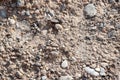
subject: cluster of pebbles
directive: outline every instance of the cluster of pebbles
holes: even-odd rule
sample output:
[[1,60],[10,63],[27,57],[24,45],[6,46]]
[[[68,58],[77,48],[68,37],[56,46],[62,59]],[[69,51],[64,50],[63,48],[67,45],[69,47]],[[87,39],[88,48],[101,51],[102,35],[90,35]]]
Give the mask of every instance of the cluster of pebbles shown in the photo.
[[0,0],[0,62],[0,80],[120,80],[120,0],[4,0],[1,2]]

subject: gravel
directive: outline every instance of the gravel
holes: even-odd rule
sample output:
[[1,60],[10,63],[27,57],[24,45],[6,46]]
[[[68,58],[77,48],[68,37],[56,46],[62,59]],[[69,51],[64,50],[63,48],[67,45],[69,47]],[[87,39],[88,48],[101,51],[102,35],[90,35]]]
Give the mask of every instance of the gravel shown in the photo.
[[119,4],[118,0],[60,0],[5,0],[1,0],[0,3],[1,4],[0,9],[0,62],[1,60],[0,67],[0,80],[20,80],[18,79],[25,80],[119,80],[120,76],[119,77],[120,67],[119,69],[120,63],[120,23],[120,13],[119,9],[120,4]]

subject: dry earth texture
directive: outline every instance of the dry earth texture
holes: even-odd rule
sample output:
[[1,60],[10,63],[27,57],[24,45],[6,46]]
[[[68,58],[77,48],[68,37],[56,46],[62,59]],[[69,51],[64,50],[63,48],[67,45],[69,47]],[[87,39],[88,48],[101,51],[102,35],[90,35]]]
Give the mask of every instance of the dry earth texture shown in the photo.
[[0,0],[0,80],[120,80],[120,0]]

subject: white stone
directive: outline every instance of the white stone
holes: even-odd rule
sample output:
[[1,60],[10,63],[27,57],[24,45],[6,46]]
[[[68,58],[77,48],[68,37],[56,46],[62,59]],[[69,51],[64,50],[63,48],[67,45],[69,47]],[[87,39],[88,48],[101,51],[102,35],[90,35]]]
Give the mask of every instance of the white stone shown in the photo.
[[42,75],[41,80],[47,80],[47,76],[43,76]]
[[61,80],[73,80],[72,76],[62,76],[58,79]]
[[87,73],[94,76],[99,76],[99,73],[97,72],[93,69],[89,67],[86,67],[84,68]]
[[98,67],[94,69],[97,71],[100,72],[100,68]]
[[63,68],[67,68],[68,66],[68,62],[69,61],[65,60],[61,63],[61,67]]
[[12,25],[16,23],[17,22],[13,19],[8,18],[9,23]]

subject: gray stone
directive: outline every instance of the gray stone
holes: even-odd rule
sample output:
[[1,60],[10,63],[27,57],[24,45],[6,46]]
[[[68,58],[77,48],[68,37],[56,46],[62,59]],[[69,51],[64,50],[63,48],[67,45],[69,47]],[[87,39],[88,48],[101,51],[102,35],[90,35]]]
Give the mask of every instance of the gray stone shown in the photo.
[[114,3],[116,1],[114,0],[108,0],[109,3]]
[[17,0],[17,7],[23,7],[25,3],[24,0]]
[[73,80],[72,76],[62,76],[57,80]]
[[84,11],[86,16],[90,17],[94,17],[97,13],[97,11],[94,5],[92,4],[87,4],[89,5],[85,6]]
[[105,70],[104,68],[100,68],[100,74],[101,76],[105,76],[106,75]]
[[87,73],[94,76],[99,76],[99,73],[97,72],[93,69],[89,67],[86,67],[84,68]]
[[120,29],[120,23],[119,23],[114,26],[118,29]]
[[7,17],[7,13],[5,9],[2,7],[0,7],[0,16],[3,18]]
[[67,68],[68,66],[68,62],[69,61],[65,60],[61,63],[61,67],[63,68]]
[[28,10],[24,13],[28,16],[30,16],[30,11]]

